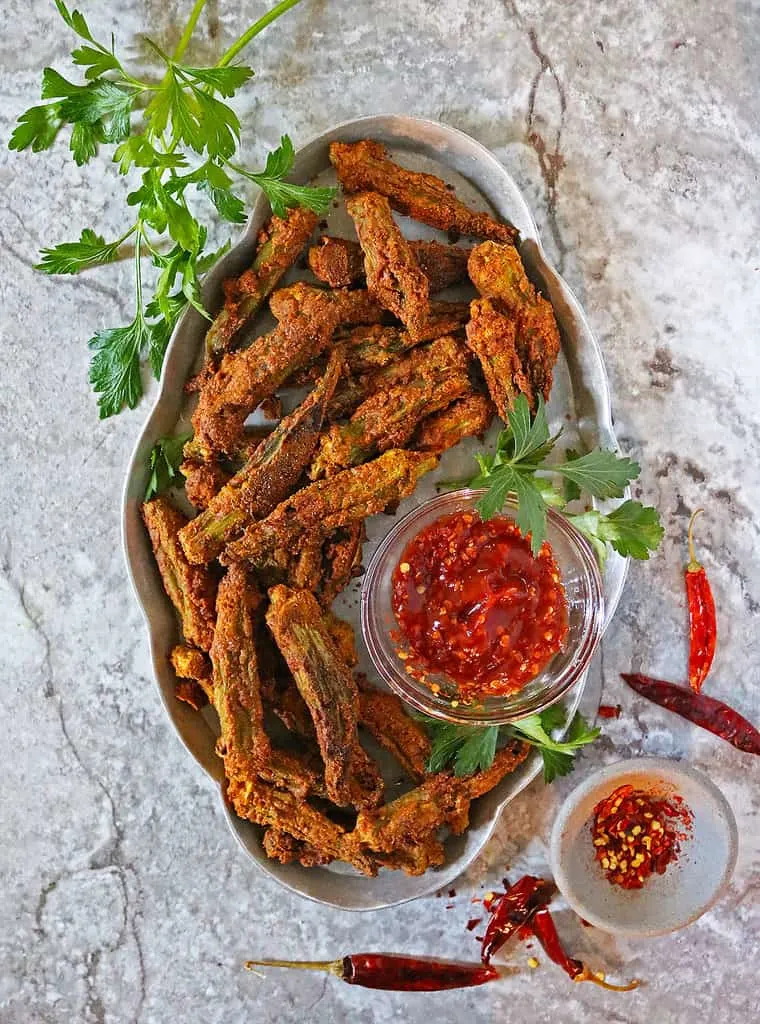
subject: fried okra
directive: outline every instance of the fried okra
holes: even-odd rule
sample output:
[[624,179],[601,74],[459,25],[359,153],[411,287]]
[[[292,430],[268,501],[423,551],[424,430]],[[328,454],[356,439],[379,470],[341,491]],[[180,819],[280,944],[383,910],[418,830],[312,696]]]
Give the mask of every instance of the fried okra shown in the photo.
[[[311,714],[325,767],[325,782],[329,798],[339,805],[347,805],[359,799],[357,806],[375,807],[382,798],[382,779],[359,742],[357,729],[358,715],[358,691],[350,670],[333,641],[316,599],[308,591],[276,586],[270,592],[270,604],[266,617],[267,623]],[[365,791],[359,794],[351,784],[352,778],[367,780]]]
[[511,225],[499,222],[488,214],[472,210],[460,201],[440,178],[430,174],[408,170],[390,160],[383,145],[372,140],[363,140],[355,143],[333,142],[330,146],[330,157],[344,190],[348,193],[371,190],[386,196],[395,210],[402,214],[447,232],[455,231],[459,233],[509,243],[517,237],[517,230]]
[[154,554],[164,587],[181,620],[183,636],[187,642],[204,651],[208,651],[212,643],[215,623],[215,603],[216,585],[205,567],[190,564],[185,555],[179,539],[179,533],[189,520],[165,498],[159,496],[142,505],[142,516],[150,537]]
[[[333,288],[349,287],[360,282],[365,276],[364,256],[360,245],[353,240],[330,236],[322,236],[316,244],[309,249],[309,265],[314,275]],[[428,281],[429,292],[433,294],[467,279],[467,261],[470,250],[464,247],[443,244],[435,241],[411,240],[409,244],[420,268]]]

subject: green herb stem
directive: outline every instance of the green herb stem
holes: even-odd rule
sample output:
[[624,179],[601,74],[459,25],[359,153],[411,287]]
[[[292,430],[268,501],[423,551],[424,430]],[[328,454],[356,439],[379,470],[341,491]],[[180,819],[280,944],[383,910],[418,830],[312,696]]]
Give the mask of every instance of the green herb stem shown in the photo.
[[172,54],[172,59],[178,61],[182,58],[193,34],[195,28],[198,20],[208,0],[196,0],[191,12],[188,22]]
[[283,14],[298,4],[302,0],[282,0],[250,27],[223,55],[217,63],[217,67],[224,67],[230,64],[241,50],[245,48],[252,39]]

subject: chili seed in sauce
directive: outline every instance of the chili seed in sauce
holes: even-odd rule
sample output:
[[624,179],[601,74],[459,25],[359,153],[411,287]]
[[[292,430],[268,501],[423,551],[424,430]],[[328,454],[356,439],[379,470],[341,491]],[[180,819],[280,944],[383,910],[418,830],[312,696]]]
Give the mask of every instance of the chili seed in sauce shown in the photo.
[[513,520],[502,516],[484,522],[473,512],[459,512],[437,519],[409,542],[392,576],[392,607],[407,647],[407,671],[423,681],[427,672],[441,672],[454,681],[463,698],[513,693],[537,676],[564,646],[568,630],[567,603],[558,567],[547,542],[535,558]]

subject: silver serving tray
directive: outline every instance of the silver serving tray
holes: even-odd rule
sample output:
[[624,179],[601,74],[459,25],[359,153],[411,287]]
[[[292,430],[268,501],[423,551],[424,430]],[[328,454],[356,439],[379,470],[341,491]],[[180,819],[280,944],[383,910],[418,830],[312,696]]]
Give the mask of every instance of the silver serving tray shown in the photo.
[[[511,222],[521,231],[521,254],[528,273],[553,304],[562,335],[562,350],[548,413],[553,428],[563,427],[567,445],[617,447],[612,421],[609,388],[601,352],[577,299],[546,259],[530,209],[512,178],[490,151],[464,133],[438,123],[399,115],[376,115],[344,123],[315,138],[298,153],[292,177],[295,182],[335,183],[328,157],[329,142],[373,138],[385,144],[406,167],[433,172],[455,186],[458,198]],[[123,495],[122,530],[127,569],[147,624],[156,679],[167,714],[188,751],[217,785],[222,782],[221,763],[214,751],[216,733],[213,712],[196,713],[174,697],[175,677],[167,655],[178,640],[178,623],[160,579],[138,510],[148,479],[147,458],[156,439],[188,426],[189,412],[182,385],[199,364],[207,323],[191,308],[180,321],[167,350],[158,396],[131,456]],[[383,869],[375,880],[361,877],[342,865],[308,869],[269,861],[260,845],[261,829],[239,818],[225,806],[230,827],[243,848],[264,872],[295,893],[336,908],[355,910],[383,909],[437,891],[466,870],[487,842],[503,809],[539,774],[541,757],[534,755],[490,793],[474,802],[467,834],[446,840],[446,865],[415,878]],[[204,284],[204,302],[213,311],[222,304],[222,280],[240,273],[253,261],[256,234],[271,212],[262,194],[237,245],[211,270]],[[398,516],[435,493],[435,481],[466,478],[474,473],[473,442],[468,440],[444,456],[440,465],[398,509]],[[595,662],[575,689],[569,702],[571,714],[578,707],[593,716],[600,700],[601,682]],[[628,561],[612,553],[605,574],[606,627],[621,597]],[[392,521],[385,515],[369,520],[365,564]],[[358,627],[358,584],[340,597],[337,611]],[[354,234],[343,208],[333,210],[326,216],[331,233]],[[442,237],[439,233],[401,217],[402,228],[411,237]],[[395,795],[392,771],[386,764],[389,797]],[[266,313],[256,322],[256,335],[266,328]],[[374,677],[364,649],[361,667]],[[295,271],[290,278],[308,276],[307,272]],[[456,288],[444,297],[458,298]]]

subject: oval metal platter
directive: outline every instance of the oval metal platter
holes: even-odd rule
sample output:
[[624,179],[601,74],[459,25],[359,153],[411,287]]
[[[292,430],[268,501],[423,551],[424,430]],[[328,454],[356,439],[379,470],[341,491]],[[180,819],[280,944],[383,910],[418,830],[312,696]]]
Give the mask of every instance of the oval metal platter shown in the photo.
[[[438,123],[397,115],[378,115],[346,122],[317,137],[298,153],[292,177],[298,183],[332,184],[336,181],[327,156],[330,142],[373,138],[385,144],[396,159],[408,168],[433,172],[455,187],[457,197],[477,208],[490,210],[520,229],[522,259],[530,277],[552,302],[562,335],[562,349],[548,412],[552,429],[563,427],[562,444],[617,449],[612,421],[609,389],[602,355],[577,299],[545,257],[530,210],[511,176],[489,151],[464,133]],[[174,697],[175,678],[168,654],[179,638],[176,616],[162,586],[138,509],[148,480],[147,459],[157,438],[187,429],[190,411],[182,385],[200,364],[207,322],[192,309],[180,321],[166,355],[158,396],[132,454],[123,495],[123,541],[128,571],[147,623],[155,675],[166,711],[186,748],[221,791],[221,762],[215,753],[216,728],[213,712],[195,712]],[[342,865],[307,869],[296,864],[282,865],[267,858],[260,844],[261,830],[225,808],[233,834],[258,867],[291,891],[324,904],[348,910],[379,910],[434,892],[464,872],[484,847],[507,804],[540,772],[540,757],[534,754],[512,775],[472,805],[471,826],[464,835],[446,840],[446,864],[418,878],[383,869],[374,880],[360,876]],[[266,198],[260,195],[241,240],[212,270],[204,283],[204,302],[212,311],[221,307],[223,279],[240,274],[252,262],[257,232],[271,213]],[[435,493],[435,481],[468,478],[474,471],[475,441],[466,441],[444,456],[440,466],[397,511],[398,516]],[[628,561],[612,553],[605,572],[605,626],[611,620],[624,585]],[[602,689],[596,661],[568,700],[570,714],[578,708],[594,716]],[[368,539],[364,552],[365,565],[392,521],[388,516],[377,516],[368,522]],[[358,629],[358,583],[341,597],[335,609]],[[330,233],[353,236],[353,227],[341,205],[326,216]],[[443,238],[441,234],[403,217],[399,221],[408,237]],[[387,779],[387,798],[397,795],[392,767],[381,764]],[[267,329],[265,313],[255,322],[251,337]],[[286,281],[309,276],[304,270],[294,270]],[[360,667],[374,677],[363,650]],[[463,297],[451,288],[444,298]]]

